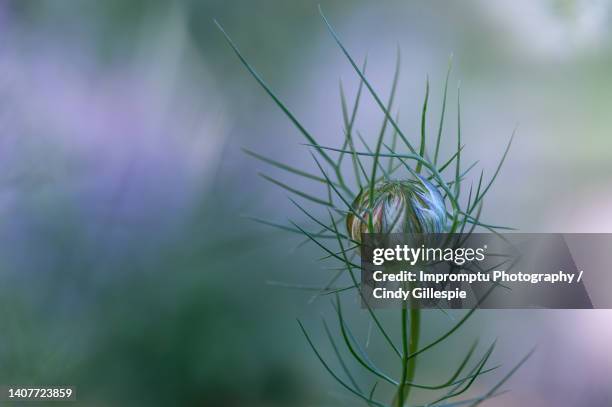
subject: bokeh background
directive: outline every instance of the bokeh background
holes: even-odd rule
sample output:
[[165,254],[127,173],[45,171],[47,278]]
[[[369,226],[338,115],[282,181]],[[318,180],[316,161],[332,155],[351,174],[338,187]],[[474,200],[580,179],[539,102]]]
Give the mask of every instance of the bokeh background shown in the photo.
[[[385,99],[392,79],[396,44],[402,49],[402,70],[396,106],[405,132],[417,136],[426,76],[431,80],[431,129],[435,128],[449,54],[454,54],[448,117],[456,115],[456,86],[461,80],[465,157],[479,162],[489,177],[515,125],[520,127],[511,153],[485,207],[483,218],[528,232],[612,232],[612,77],[612,3],[603,0],[393,1],[331,1],[107,0],[103,1],[1,0],[0,15],[0,384],[68,384],[76,386],[80,406],[323,406],[356,404],[323,370],[300,333],[294,318],[302,319],[318,343],[325,343],[319,315],[332,319],[327,298],[310,304],[311,293],[280,288],[269,281],[319,285],[329,274],[316,247],[308,244],[296,249],[302,238],[246,220],[248,214],[285,223],[288,218],[309,225],[281,190],[257,176],[258,171],[279,175],[271,168],[244,155],[243,146],[312,171],[314,166],[299,134],[241,66],[212,22],[218,18],[251,62],[324,145],[337,145],[343,136],[337,80],[341,77],[351,99],[359,81],[323,26],[316,7],[320,2],[356,59],[369,58],[368,74]],[[506,386],[511,392],[488,402],[488,406],[612,406],[612,351],[612,314],[606,311],[481,311],[458,335],[427,358],[417,378],[424,383],[440,381],[473,338],[499,339],[495,360],[508,368],[537,343],[538,352]],[[382,116],[366,96],[356,125],[366,138],[373,138]],[[431,311],[426,319],[425,337],[432,337],[451,323],[446,316]],[[367,335],[366,318],[355,302],[346,307],[359,335]],[[370,348],[380,361],[390,358],[374,337]],[[478,382],[474,395],[495,381],[493,376]],[[391,325],[397,317],[390,311],[381,317]],[[446,132],[449,141],[456,125],[450,120]],[[316,188],[296,180],[287,180],[304,189]]]

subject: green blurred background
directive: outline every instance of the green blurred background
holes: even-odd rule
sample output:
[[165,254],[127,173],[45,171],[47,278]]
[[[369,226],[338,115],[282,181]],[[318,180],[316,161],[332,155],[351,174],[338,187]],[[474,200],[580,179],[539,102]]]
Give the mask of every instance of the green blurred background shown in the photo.
[[[310,304],[311,293],[283,289],[266,283],[274,280],[309,285],[324,282],[328,274],[318,249],[309,244],[296,249],[302,239],[244,219],[245,214],[286,222],[288,218],[307,224],[282,191],[257,176],[257,171],[275,172],[241,153],[242,146],[308,169],[313,163],[297,132],[242,67],[212,22],[221,22],[251,62],[324,145],[338,144],[343,135],[337,80],[341,77],[350,97],[355,95],[358,80],[326,31],[316,7],[320,3],[357,59],[368,55],[370,79],[386,98],[392,77],[396,43],[402,48],[403,62],[397,104],[405,131],[416,136],[427,74],[432,85],[432,130],[437,117],[448,56],[455,54],[450,100],[456,97],[455,85],[461,80],[466,160],[479,160],[489,177],[515,124],[520,124],[516,143],[484,210],[484,218],[529,232],[609,232],[612,228],[612,78],[611,3],[604,1],[316,1],[124,1],[0,0],[0,325],[0,384],[67,384],[76,386],[79,406],[312,406],[355,405],[320,367],[297,328],[295,317],[302,319],[319,342],[324,340],[319,316],[332,317],[327,298]],[[447,364],[460,360],[462,349],[476,337],[500,339],[496,362],[512,364],[536,343],[540,351],[510,383],[511,393],[488,403],[492,406],[612,406],[609,379],[612,369],[610,313],[603,311],[491,311],[480,313],[461,334],[428,358],[417,378],[425,382],[447,377]],[[373,137],[382,116],[366,97],[357,124],[367,139]],[[428,312],[425,335],[432,337],[450,323],[443,314]],[[360,335],[367,335],[367,319],[356,302],[346,306]],[[377,359],[388,358],[374,337],[370,346]],[[381,317],[392,324],[395,316],[390,311]],[[457,113],[453,102],[448,117]]]

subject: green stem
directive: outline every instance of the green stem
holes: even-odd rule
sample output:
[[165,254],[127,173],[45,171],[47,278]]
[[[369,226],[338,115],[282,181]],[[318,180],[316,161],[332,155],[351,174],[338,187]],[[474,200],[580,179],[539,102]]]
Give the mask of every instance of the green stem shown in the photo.
[[[408,354],[411,355],[418,350],[418,346],[420,330],[420,320],[421,312],[420,308],[411,308],[410,313],[410,339],[409,350]],[[412,382],[414,378],[416,369],[416,357],[411,357],[408,362],[408,373],[406,379],[407,382]],[[406,388],[405,399],[406,401],[408,398],[411,387],[410,386]]]
[[394,398],[393,405],[396,407],[401,407],[404,405],[405,397],[405,384],[407,380],[408,368],[408,357],[409,353],[408,349],[407,332],[407,325],[406,321],[407,317],[407,306],[405,302],[402,306],[401,316],[402,336],[402,369],[401,380],[396,394]]
[[[408,400],[410,393],[411,387],[408,383],[413,381],[416,369],[416,357],[408,357],[417,351],[420,333],[420,309],[414,304],[410,308],[410,328],[408,332],[408,303],[404,302],[402,306],[401,316],[402,324],[402,371],[401,380],[396,393],[392,402],[393,407],[403,407]],[[410,285],[409,289],[413,289]]]

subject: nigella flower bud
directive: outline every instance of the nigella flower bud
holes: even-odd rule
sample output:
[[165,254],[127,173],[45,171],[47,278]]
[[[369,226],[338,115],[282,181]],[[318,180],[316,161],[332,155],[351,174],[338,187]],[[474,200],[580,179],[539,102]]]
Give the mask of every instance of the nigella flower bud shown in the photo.
[[417,180],[395,181],[384,181],[374,186],[372,206],[370,208],[370,191],[367,187],[358,195],[353,204],[353,209],[360,216],[350,213],[347,217],[347,228],[349,236],[354,240],[360,242],[362,233],[369,233],[369,217],[372,216],[373,233],[431,234],[436,233],[444,233],[447,228],[447,215],[443,198],[437,188],[420,175]]

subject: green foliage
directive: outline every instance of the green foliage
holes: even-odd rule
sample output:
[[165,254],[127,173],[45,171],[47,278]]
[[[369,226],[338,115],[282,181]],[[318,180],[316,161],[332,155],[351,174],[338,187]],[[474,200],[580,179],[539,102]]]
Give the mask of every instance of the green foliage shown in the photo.
[[[422,176],[441,190],[448,204],[449,232],[470,233],[478,227],[493,233],[510,228],[488,224],[480,220],[484,199],[498,175],[512,142],[514,132],[491,179],[484,185],[482,171],[476,186],[470,183],[467,199],[460,195],[475,162],[462,171],[462,151],[460,97],[457,91],[457,131],[455,152],[439,165],[440,147],[444,129],[449,78],[451,70],[450,61],[445,81],[438,131],[433,145],[428,145],[426,127],[430,88],[427,80],[421,118],[421,130],[418,148],[413,145],[398,124],[399,114],[392,111],[399,77],[401,56],[398,47],[395,70],[389,98],[385,104],[366,76],[367,57],[360,68],[321,10],[321,16],[332,37],[353,68],[360,81],[354,102],[350,108],[341,82],[340,96],[344,133],[343,145],[338,148],[321,145],[248,62],[219,23],[215,22],[230,46],[253,77],[294,125],[304,139],[319,172],[312,173],[248,150],[247,154],[289,174],[325,185],[326,196],[314,196],[267,175],[261,176],[299,198],[325,209],[328,215],[321,218],[296,201],[291,202],[316,225],[317,230],[309,231],[293,222],[289,225],[258,219],[261,223],[302,235],[326,252],[324,259],[332,259],[340,263],[330,281],[318,291],[316,298],[333,294],[339,332],[336,336],[325,319],[322,325],[341,370],[335,370],[299,320],[299,326],[312,350],[327,371],[343,388],[369,406],[398,407],[409,405],[412,388],[430,392],[432,401],[424,406],[475,406],[502,393],[498,390],[530,356],[531,351],[483,396],[459,400],[479,377],[497,370],[500,366],[487,366],[495,347],[495,341],[477,359],[478,341],[467,350],[459,366],[449,369],[449,378],[438,384],[425,384],[414,381],[418,358],[456,334],[476,311],[477,307],[469,310],[445,332],[424,346],[419,346],[421,311],[404,307],[401,312],[401,347],[397,344],[374,310],[364,301],[371,322],[383,339],[390,352],[396,355],[400,366],[401,378],[395,378],[376,364],[353,333],[343,313],[341,296],[354,291],[363,296],[355,272],[359,267],[354,261],[359,243],[339,230],[338,225],[351,215],[369,223],[371,232],[373,192],[378,182],[394,177],[404,179]],[[375,102],[384,116],[373,149],[354,127],[364,87]],[[363,218],[363,208],[356,208],[352,202],[365,189],[369,189],[370,212]],[[360,383],[347,358],[373,377],[369,383]],[[384,385],[390,387],[395,395],[390,403],[379,400],[376,395]],[[334,285],[341,275],[348,275],[352,285],[335,289]],[[428,158],[428,146],[434,151],[433,159]],[[295,287],[309,290],[314,287]],[[351,162],[343,161],[348,156]]]

